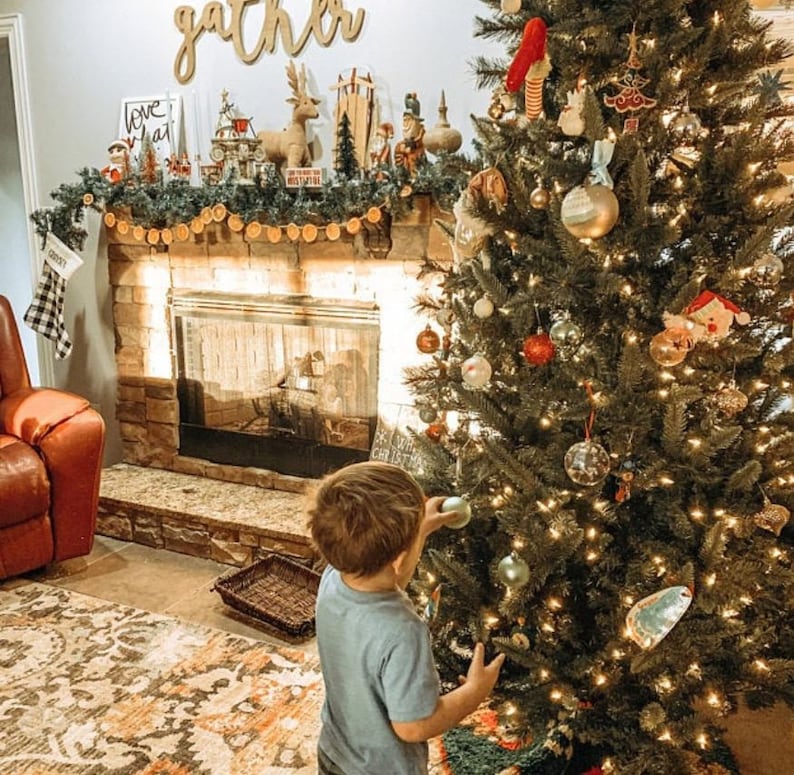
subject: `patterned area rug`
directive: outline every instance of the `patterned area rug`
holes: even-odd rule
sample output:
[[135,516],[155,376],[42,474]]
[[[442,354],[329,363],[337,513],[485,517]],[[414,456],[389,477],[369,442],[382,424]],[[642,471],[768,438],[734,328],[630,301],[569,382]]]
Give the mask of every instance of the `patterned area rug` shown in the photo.
[[[296,649],[275,646],[46,585],[33,583],[0,594],[0,775],[314,775],[323,686],[317,658]],[[430,742],[430,775],[492,775],[497,772],[557,775],[562,771],[557,743],[518,749],[499,738],[494,715],[482,708],[461,726]]]
[[0,593],[0,772],[4,775],[108,775],[305,775],[316,773],[315,749],[323,687],[317,659],[299,651],[270,645],[44,585],[33,584]]

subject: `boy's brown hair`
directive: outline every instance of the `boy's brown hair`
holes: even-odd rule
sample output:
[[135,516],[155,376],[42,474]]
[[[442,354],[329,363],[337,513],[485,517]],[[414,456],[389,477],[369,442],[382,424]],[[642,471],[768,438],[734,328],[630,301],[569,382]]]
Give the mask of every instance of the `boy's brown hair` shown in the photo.
[[424,514],[424,494],[420,486],[410,474],[398,466],[378,461],[368,461],[347,466],[325,477],[311,495],[307,509],[309,529],[314,546],[331,565],[341,572],[366,576],[375,574],[409,548],[417,537]]

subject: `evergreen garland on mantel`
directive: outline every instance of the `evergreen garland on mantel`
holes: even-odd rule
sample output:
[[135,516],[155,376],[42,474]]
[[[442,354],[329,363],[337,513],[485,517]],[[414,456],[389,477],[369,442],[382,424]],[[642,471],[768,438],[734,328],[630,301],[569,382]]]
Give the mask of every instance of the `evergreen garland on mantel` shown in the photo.
[[182,223],[189,223],[207,208],[222,204],[228,213],[236,214],[244,223],[318,225],[364,216],[373,206],[383,208],[398,217],[411,209],[415,192],[429,194],[442,208],[449,211],[474,169],[472,162],[462,155],[443,154],[434,162],[423,165],[412,179],[402,167],[391,167],[383,178],[348,178],[340,174],[318,190],[288,189],[280,175],[274,172],[256,179],[253,184],[241,184],[230,178],[217,183],[194,186],[184,177],[149,182],[139,173],[133,173],[118,183],[111,183],[95,168],[82,168],[77,182],[62,184],[50,194],[56,206],[37,210],[30,216],[43,242],[50,231],[73,250],[81,250],[87,236],[84,221],[86,207],[98,211],[129,210],[131,221],[147,230],[170,228]]

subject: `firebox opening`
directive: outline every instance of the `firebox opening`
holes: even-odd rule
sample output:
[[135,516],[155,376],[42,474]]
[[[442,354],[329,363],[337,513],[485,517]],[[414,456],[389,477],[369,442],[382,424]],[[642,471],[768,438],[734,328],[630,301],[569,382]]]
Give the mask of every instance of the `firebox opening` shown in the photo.
[[180,421],[179,454],[232,465],[260,467],[295,476],[318,477],[344,464],[368,459],[377,419],[379,311],[375,303],[315,298],[301,295],[261,296],[207,292],[178,292],[171,299]]

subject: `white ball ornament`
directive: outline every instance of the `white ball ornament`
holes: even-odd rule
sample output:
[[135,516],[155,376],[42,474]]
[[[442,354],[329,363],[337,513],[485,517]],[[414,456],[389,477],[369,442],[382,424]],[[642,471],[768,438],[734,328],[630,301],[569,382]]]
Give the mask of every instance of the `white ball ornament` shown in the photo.
[[494,304],[488,297],[484,296],[476,301],[473,307],[474,314],[477,318],[486,319],[492,315],[494,311]]
[[479,354],[475,354],[464,361],[461,365],[461,376],[464,382],[470,387],[481,388],[485,386],[491,378],[492,374],[492,369],[491,365],[486,358]]
[[457,519],[447,523],[447,527],[458,529],[462,528],[470,522],[472,513],[469,503],[464,499],[458,496],[450,496],[443,501],[440,507],[440,511],[445,512],[456,512],[461,516]]
[[501,0],[500,7],[502,12],[512,14],[518,13],[521,9],[521,0]]

